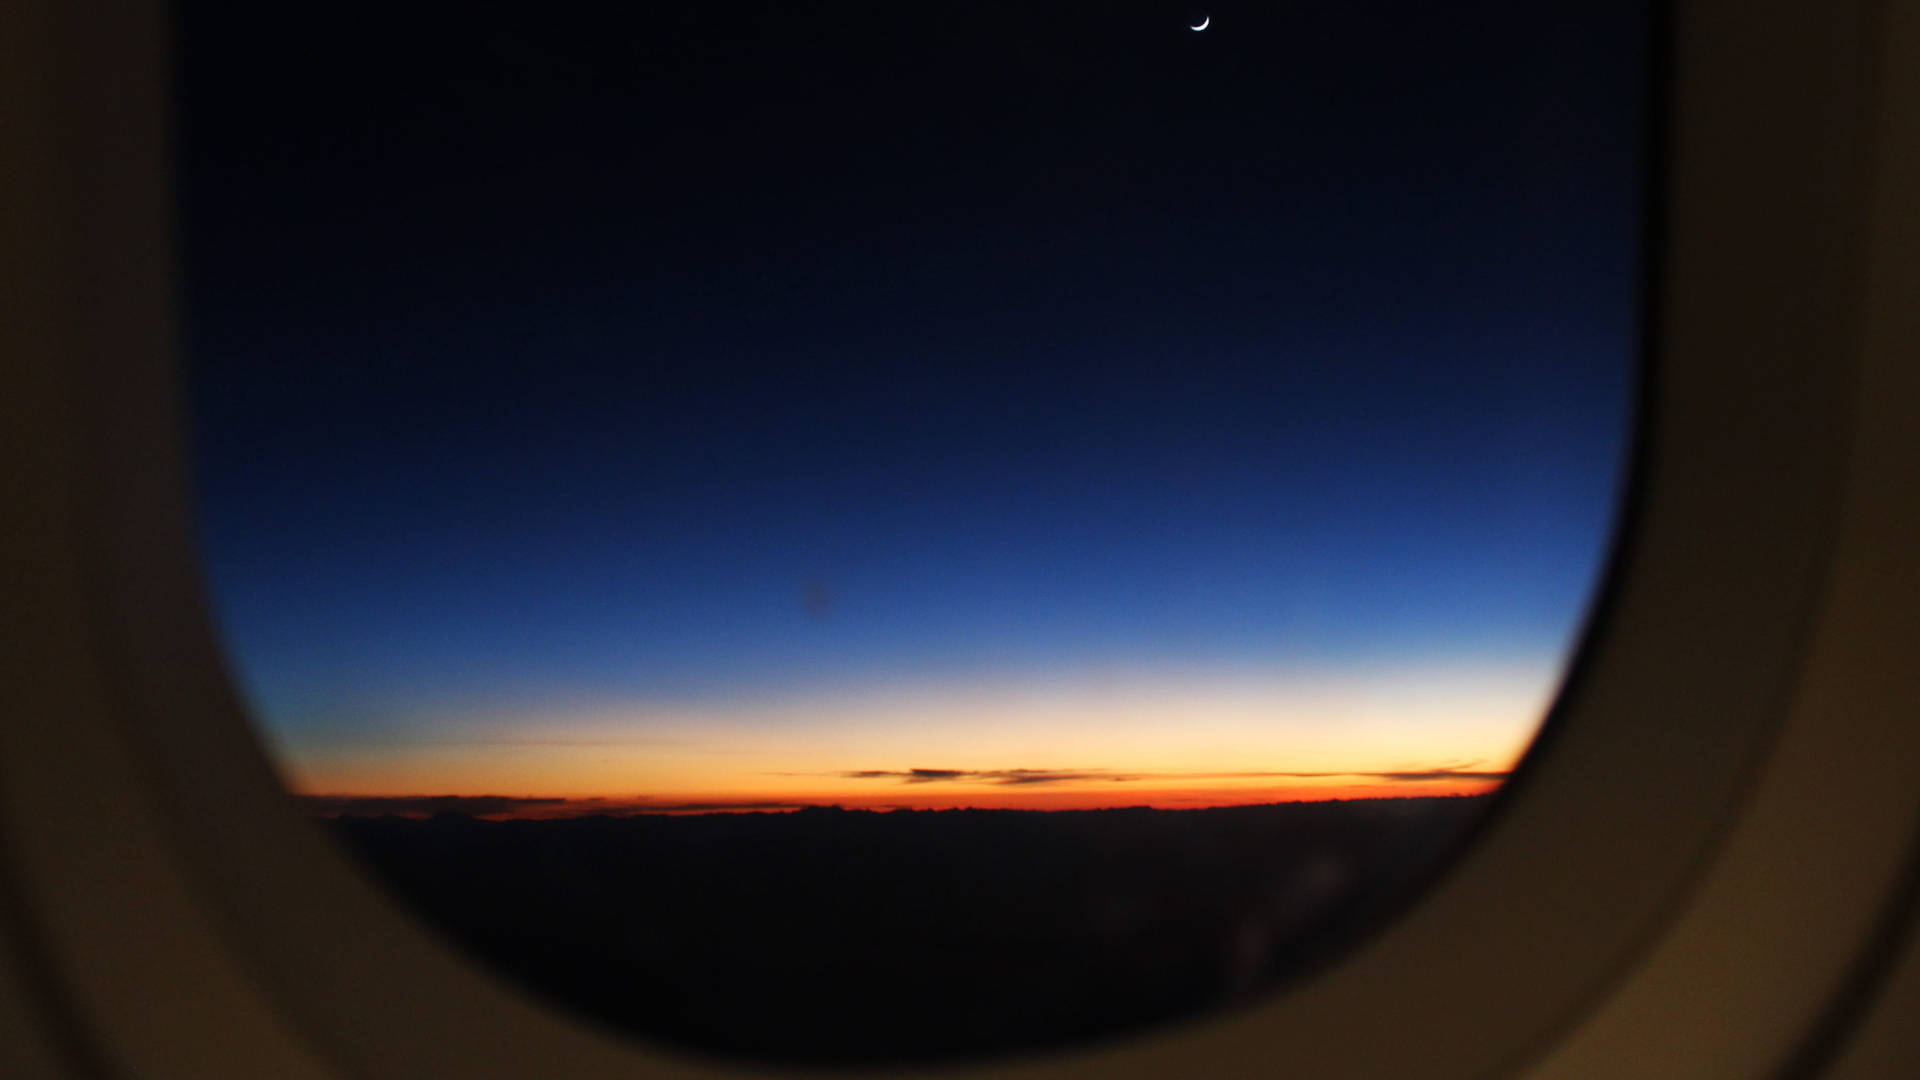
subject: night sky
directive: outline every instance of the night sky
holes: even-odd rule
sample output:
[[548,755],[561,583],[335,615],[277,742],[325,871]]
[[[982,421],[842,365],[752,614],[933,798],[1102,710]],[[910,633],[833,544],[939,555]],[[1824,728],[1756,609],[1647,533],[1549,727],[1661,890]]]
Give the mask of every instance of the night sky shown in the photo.
[[210,590],[238,675],[291,786],[308,794],[602,798],[620,806],[1205,804],[1336,795],[1483,790],[1515,762],[1550,701],[1607,549],[1631,418],[1644,12],[1631,4],[1323,2],[1190,8],[1156,3],[262,5],[186,1],[176,13],[184,304],[201,535]]

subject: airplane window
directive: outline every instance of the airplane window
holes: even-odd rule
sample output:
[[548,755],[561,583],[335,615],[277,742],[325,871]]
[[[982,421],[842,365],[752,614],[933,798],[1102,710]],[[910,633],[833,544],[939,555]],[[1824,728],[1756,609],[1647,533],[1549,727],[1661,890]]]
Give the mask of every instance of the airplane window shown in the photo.
[[174,13],[187,344],[199,525],[210,594],[260,733],[297,802],[430,924],[533,993],[606,1027],[706,1054],[819,1066],[938,1060],[1077,1045],[1252,1000],[1314,973],[1407,901],[1487,812],[1543,723],[1608,551],[1631,431],[1644,11],[1637,4],[1369,1],[1280,5],[743,3],[662,9],[573,3],[337,4],[301,10],[187,0]]

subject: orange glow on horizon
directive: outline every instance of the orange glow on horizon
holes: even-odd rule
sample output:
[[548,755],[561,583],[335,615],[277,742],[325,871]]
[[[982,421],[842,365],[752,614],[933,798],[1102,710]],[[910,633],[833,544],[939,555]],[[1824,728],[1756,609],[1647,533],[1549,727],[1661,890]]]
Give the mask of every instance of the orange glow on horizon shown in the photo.
[[1376,673],[1139,673],[976,684],[888,686],[696,707],[623,700],[456,710],[413,717],[399,732],[287,739],[276,754],[287,787],[310,806],[447,809],[480,817],[546,817],[601,813],[791,810],[804,807],[1075,810],[1143,806],[1173,809],[1309,801],[1482,794],[1497,789],[1531,742],[1551,686],[1538,672],[1441,666]]
[[[477,795],[305,792],[299,796],[323,816],[356,813],[424,817],[446,809],[489,820],[546,819],[596,815],[788,812],[811,807],[874,811],[905,810],[1005,810],[1072,811],[1147,807],[1161,810],[1200,809],[1280,803],[1485,795],[1499,789],[1503,779],[1463,778],[1456,780],[1389,781],[1371,780],[1246,788],[1171,786],[1113,790],[1078,786],[1033,790],[988,789],[984,791],[914,790],[916,784],[823,792],[801,797],[780,794],[742,795],[738,792],[670,799],[612,795],[587,796]],[[487,809],[493,803],[513,804],[504,808]]]

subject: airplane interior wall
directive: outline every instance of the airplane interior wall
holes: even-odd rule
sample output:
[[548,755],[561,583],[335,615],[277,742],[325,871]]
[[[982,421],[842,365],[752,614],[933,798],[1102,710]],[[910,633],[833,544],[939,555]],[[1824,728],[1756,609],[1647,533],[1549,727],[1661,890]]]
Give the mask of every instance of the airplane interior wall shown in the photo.
[[[949,1072],[1037,1079],[1165,1076],[1504,1077],[1535,1079],[1795,1077],[1854,1080],[1920,1075],[1920,401],[1920,5],[1899,0],[1791,4],[1701,0],[1670,5],[1671,65],[1652,284],[1650,417],[1636,519],[1552,734],[1499,819],[1423,902],[1323,978],[1260,1007],[1089,1051]],[[24,1079],[654,1077],[763,1076],[634,1046],[534,1004],[410,922],[295,813],[248,728],[201,600],[180,439],[163,7],[154,1],[15,0],[0,27],[0,777],[0,1075]]]

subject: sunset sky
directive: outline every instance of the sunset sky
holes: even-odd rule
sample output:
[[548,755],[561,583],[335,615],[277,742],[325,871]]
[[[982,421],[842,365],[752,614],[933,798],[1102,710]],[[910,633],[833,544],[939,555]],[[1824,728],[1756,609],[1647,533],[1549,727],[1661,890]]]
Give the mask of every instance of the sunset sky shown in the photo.
[[1607,4],[1245,5],[1189,32],[1186,8],[1152,4],[699,4],[669,18],[571,5],[470,4],[448,19],[347,2],[299,18],[239,4],[188,2],[178,16],[188,366],[207,583],[238,677],[290,787],[340,809],[453,807],[494,814],[840,806],[1174,806],[1489,790],[1521,756],[1551,700],[1607,548],[1632,400],[1640,12]]

